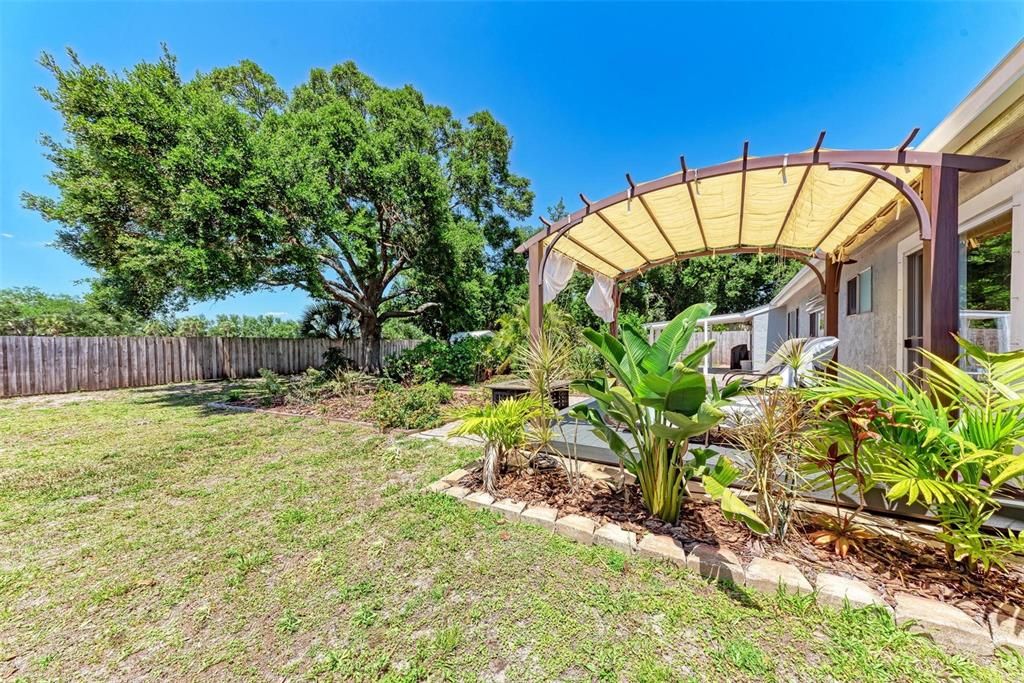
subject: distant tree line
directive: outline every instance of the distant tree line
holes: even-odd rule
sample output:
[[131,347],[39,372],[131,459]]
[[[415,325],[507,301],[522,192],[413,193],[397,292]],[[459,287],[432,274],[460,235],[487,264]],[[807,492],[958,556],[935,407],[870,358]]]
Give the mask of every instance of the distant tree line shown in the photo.
[[[219,314],[212,317],[201,315],[162,315],[146,319],[130,312],[113,310],[109,303],[89,293],[82,297],[64,294],[49,294],[35,287],[0,289],[0,335],[53,336],[168,336],[199,337],[206,336],[288,338],[308,337],[344,339],[358,337],[358,327],[322,316],[332,314],[329,302],[314,303],[308,307],[300,320],[291,320],[272,315]],[[398,320],[384,326],[383,339],[423,339],[427,335],[414,324]]]
[[203,336],[292,338],[302,336],[299,322],[270,315],[218,315],[212,318],[204,316],[167,316],[145,319],[129,312],[112,312],[88,296],[80,297],[63,294],[47,294],[36,287],[0,289],[0,335],[65,336]]

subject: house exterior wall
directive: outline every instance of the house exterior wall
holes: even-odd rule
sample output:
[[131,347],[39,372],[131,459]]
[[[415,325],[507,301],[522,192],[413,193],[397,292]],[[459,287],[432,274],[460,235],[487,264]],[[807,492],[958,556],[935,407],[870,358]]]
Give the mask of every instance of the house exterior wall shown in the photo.
[[786,314],[784,309],[771,309],[768,315],[766,360],[775,352],[781,343],[787,339],[786,328]]
[[798,321],[799,337],[809,337],[810,325],[810,314],[813,309],[812,303],[822,295],[819,282],[816,278],[812,277],[791,296],[783,308],[784,312],[782,319],[782,337],[775,345],[776,349],[781,340],[791,337],[788,330],[788,316],[791,312],[798,311]]
[[[899,302],[897,244],[904,238],[916,232],[918,226],[905,224],[868,244],[853,256],[857,263],[844,266],[839,290],[839,361],[862,371],[874,370],[889,374],[897,365],[897,356],[902,344],[902,332],[898,330],[897,322]],[[872,311],[850,315],[846,314],[847,290],[850,279],[869,266],[872,270]]]

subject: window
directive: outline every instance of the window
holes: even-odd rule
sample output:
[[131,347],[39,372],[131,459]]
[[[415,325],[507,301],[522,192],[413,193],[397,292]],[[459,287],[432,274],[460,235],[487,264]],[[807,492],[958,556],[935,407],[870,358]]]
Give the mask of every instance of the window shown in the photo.
[[787,312],[787,334],[788,338],[795,338],[799,337],[799,307],[793,311]]
[[858,313],[864,313],[872,311],[872,268],[867,268],[858,275],[858,288],[857,286],[859,300],[858,309]]
[[859,273],[856,277],[852,278],[847,281],[847,315],[852,315],[860,313],[866,313],[872,311],[872,268],[869,267]]
[[816,311],[809,314],[809,326],[808,337],[816,337],[821,336],[822,315],[820,311]]

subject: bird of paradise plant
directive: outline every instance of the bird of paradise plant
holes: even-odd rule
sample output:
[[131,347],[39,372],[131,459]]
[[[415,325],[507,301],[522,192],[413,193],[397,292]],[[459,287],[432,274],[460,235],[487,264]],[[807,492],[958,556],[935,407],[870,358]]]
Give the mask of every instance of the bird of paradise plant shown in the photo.
[[[619,458],[625,469],[637,478],[645,506],[651,514],[669,523],[677,522],[684,497],[688,495],[686,483],[689,478],[700,478],[708,494],[719,501],[726,516],[741,521],[760,534],[767,531],[763,522],[729,487],[739,476],[739,470],[726,458],[720,455],[714,465],[709,462],[715,454],[711,449],[689,449],[689,440],[710,430],[724,418],[720,405],[739,389],[739,382],[732,383],[720,390],[713,380],[710,390],[703,375],[697,369],[705,355],[713,349],[714,341],[705,342],[683,356],[698,320],[711,314],[712,304],[697,304],[683,311],[667,325],[653,345],[648,343],[643,330],[627,321],[622,326],[622,341],[607,333],[587,329],[583,334],[607,362],[611,375],[575,381],[573,388],[596,399],[597,406],[582,404],[574,407],[573,416],[588,422]],[[625,428],[633,438],[630,443],[605,418],[610,418]]]

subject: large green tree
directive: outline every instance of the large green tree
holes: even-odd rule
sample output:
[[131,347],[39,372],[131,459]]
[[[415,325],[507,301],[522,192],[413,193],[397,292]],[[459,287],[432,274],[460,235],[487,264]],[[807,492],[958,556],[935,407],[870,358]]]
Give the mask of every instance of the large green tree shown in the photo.
[[57,86],[40,92],[63,118],[66,140],[44,138],[57,196],[24,195],[26,205],[59,224],[57,245],[97,270],[96,292],[142,315],[179,308],[190,302],[268,287],[294,287],[347,306],[360,326],[367,369],[378,369],[380,332],[385,321],[424,316],[438,334],[473,321],[492,284],[484,247],[507,242],[510,222],[529,215],[533,197],[527,180],[509,170],[511,139],[506,129],[485,110],[461,120],[445,107],[429,104],[414,87],[382,87],[350,63],[314,70],[289,98],[260,67],[248,61],[185,80],[179,75],[174,57],[166,51],[156,63],[140,63],[121,74],[83,63],[72,52],[66,69],[48,54],[41,59]]

